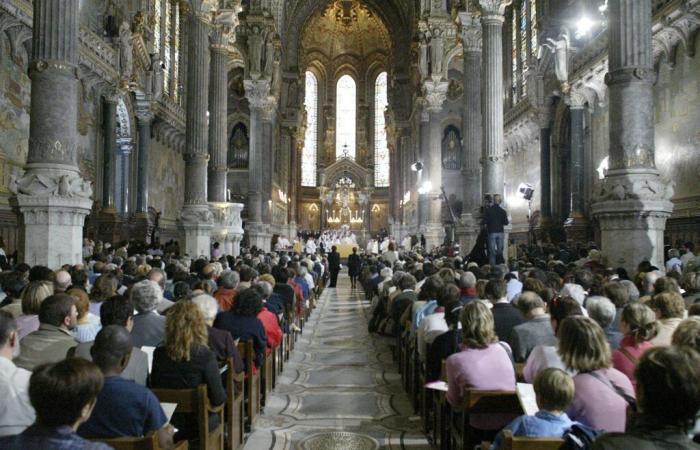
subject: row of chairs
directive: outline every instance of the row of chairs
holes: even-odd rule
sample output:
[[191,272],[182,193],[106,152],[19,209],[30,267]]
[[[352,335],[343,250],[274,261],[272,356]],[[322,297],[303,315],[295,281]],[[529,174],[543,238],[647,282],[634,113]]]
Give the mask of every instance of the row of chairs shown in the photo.
[[[309,307],[304,306],[301,315],[289,315],[301,331],[285,333],[281,345],[265,357],[259,371],[254,368],[255,354],[253,341],[239,342],[238,349],[245,362],[245,371],[237,374],[234,369],[233,359],[229,359],[223,369],[227,394],[227,403],[216,407],[210,404],[206,385],[201,385],[194,389],[151,389],[162,403],[177,403],[176,413],[191,414],[198,422],[199,450],[237,450],[242,448],[245,442],[245,432],[251,430],[263,407],[292,353],[297,339],[315,306],[315,300],[323,291],[323,283],[314,290],[309,302]],[[99,440],[111,446],[116,450],[160,450],[157,433],[153,432],[142,438],[125,437]],[[188,441],[181,441],[176,446],[176,450],[185,450],[189,448]],[[212,416],[217,417],[216,426],[211,426]]]
[[[402,380],[403,387],[410,397],[415,412],[421,415],[424,429],[434,448],[441,450],[473,450],[476,445],[488,448],[482,438],[494,434],[473,427],[470,420],[477,416],[489,416],[503,418],[502,428],[513,418],[523,414],[519,399],[515,391],[482,391],[465,389],[462,403],[459,408],[454,408],[447,402],[446,392],[424,388],[427,382],[425,362],[420,361],[417,347],[418,343],[415,333],[411,333],[410,323],[397,338],[394,355]],[[516,450],[561,450],[565,444],[563,439],[550,439],[515,437],[510,433],[506,432],[503,437],[502,448]],[[518,379],[522,379],[522,364],[516,364]],[[441,380],[446,381],[445,364],[443,359]]]

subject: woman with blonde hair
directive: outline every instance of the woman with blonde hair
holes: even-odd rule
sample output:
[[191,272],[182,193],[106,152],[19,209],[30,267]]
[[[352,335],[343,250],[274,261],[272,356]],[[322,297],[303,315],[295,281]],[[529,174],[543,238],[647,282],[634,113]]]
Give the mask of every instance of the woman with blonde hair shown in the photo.
[[638,303],[634,303],[626,305],[622,312],[620,322],[620,329],[624,336],[620,343],[619,348],[612,353],[612,359],[613,367],[625,374],[636,388],[635,370],[639,360],[644,352],[653,347],[651,340],[658,334],[658,326],[654,312],[648,306]]
[[[454,408],[461,409],[465,387],[476,390],[505,391],[514,391],[516,382],[510,347],[506,344],[499,341],[495,333],[493,316],[489,308],[482,302],[472,302],[463,307],[460,319],[462,330],[462,350],[446,359],[446,370],[448,381],[447,400]],[[490,415],[471,415],[470,422],[473,427],[485,432],[483,437],[489,440],[514,417],[509,415],[488,414]]]
[[696,316],[691,316],[680,323],[674,332],[672,339],[672,345],[678,347],[688,347],[700,352],[700,317]]
[[570,316],[562,321],[558,330],[558,351],[566,368],[577,373],[574,377],[575,391],[574,401],[566,412],[572,420],[580,422],[595,429],[613,432],[621,432],[625,430],[627,408],[634,400],[635,393],[629,378],[623,373],[612,367],[610,348],[603,329],[593,319],[582,316]]
[[[214,407],[226,402],[226,393],[221,380],[215,353],[208,348],[207,326],[204,315],[199,307],[190,300],[181,300],[169,309],[165,327],[165,345],[154,350],[151,378],[151,386],[155,388],[176,389],[194,389],[203,384],[207,384],[209,400]],[[187,415],[176,413],[170,422],[179,430],[176,436],[176,440],[196,438],[197,432],[196,421]],[[218,416],[214,415],[210,417],[210,427],[218,426]]]
[[52,282],[48,281],[31,281],[25,288],[22,293],[21,299],[22,313],[16,320],[18,331],[18,339],[21,339],[28,334],[39,329],[39,313],[41,305],[45,299],[54,294],[54,286]]
[[655,312],[659,327],[658,334],[651,341],[654,346],[666,346],[671,345],[672,336],[676,328],[684,318],[685,312],[685,303],[682,297],[679,293],[671,291],[666,291],[653,296],[648,305]]

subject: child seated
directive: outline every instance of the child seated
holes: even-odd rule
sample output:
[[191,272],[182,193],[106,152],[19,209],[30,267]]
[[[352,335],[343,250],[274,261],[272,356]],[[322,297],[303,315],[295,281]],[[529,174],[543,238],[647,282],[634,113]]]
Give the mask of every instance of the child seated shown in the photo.
[[[534,387],[537,403],[540,409],[534,416],[523,415],[517,418],[503,429],[512,431],[513,436],[547,438],[545,437],[560,438],[574,424],[564,411],[568,408],[574,397],[574,382],[570,375],[560,369],[554,368],[548,368],[541,371],[537,376],[534,382]],[[501,448],[504,433],[500,432],[496,437],[490,450],[497,450]]]

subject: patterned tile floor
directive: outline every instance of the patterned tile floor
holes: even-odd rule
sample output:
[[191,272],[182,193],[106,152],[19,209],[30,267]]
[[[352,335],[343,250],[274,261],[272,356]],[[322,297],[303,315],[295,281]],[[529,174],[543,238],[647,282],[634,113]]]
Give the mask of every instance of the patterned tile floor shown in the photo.
[[367,331],[369,303],[365,301],[361,291],[351,291],[348,276],[341,273],[337,289],[326,289],[296,345],[295,350],[265,408],[264,414],[258,419],[246,443],[245,450],[374,450],[383,449],[427,450],[432,448],[421,431],[421,422],[413,417],[408,397],[402,389],[400,377],[393,362],[387,339],[370,335]]

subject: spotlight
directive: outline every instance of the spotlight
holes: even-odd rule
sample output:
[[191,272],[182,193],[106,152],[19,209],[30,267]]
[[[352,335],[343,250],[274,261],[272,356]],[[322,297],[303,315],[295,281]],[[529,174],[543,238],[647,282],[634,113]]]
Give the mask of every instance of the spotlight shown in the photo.
[[419,195],[424,195],[429,193],[432,189],[432,183],[429,181],[425,181],[418,190]]
[[518,191],[522,197],[524,199],[528,201],[532,199],[534,192],[534,190],[531,184],[527,183],[521,183],[518,188]]
[[422,171],[423,167],[423,163],[421,162],[416,162],[410,166],[411,170],[415,172],[419,172]]
[[576,24],[576,28],[575,37],[579,39],[587,35],[596,24],[596,23],[589,18],[584,16],[579,19]]

